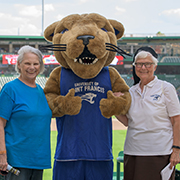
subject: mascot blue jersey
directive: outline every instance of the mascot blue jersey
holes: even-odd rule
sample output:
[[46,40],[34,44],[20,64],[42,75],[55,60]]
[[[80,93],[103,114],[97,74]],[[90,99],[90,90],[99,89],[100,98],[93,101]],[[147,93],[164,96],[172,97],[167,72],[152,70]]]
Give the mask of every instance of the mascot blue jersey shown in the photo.
[[74,74],[72,70],[66,69],[62,67],[61,72],[60,86],[61,94],[65,96],[71,88],[75,88],[75,96],[81,97],[82,101],[82,107],[79,114],[71,116],[69,115],[65,115],[61,117],[56,118],[57,128],[58,129],[57,146],[55,155],[55,159],[60,161],[77,160],[108,160],[112,159],[112,119],[110,118],[108,119],[102,116],[99,106],[101,98],[107,98],[107,91],[112,89],[111,84],[108,67],[103,68],[99,74],[95,78],[91,79],[83,79]]

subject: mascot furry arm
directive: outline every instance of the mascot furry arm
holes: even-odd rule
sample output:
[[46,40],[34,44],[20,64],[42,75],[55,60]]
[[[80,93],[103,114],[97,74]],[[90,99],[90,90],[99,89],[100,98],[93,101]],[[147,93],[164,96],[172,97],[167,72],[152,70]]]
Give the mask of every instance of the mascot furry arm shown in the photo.
[[[62,67],[72,70],[74,74],[83,79],[91,79],[97,76],[104,67],[109,65],[113,60],[117,51],[117,40],[124,34],[124,27],[120,22],[113,20],[109,20],[98,14],[93,13],[89,14],[84,14],[80,15],[76,14],[70,15],[59,21],[52,24],[45,29],[44,36],[48,41],[53,43],[46,48],[53,51],[57,60],[61,65],[53,70],[45,86],[44,91],[51,109],[54,117],[60,117],[64,115],[75,115],[79,113],[81,109],[81,99],[79,96],[75,96],[75,89],[73,88],[64,96],[61,95],[60,79]],[[101,99],[99,106],[102,114],[104,117],[108,118],[113,115],[126,114],[130,106],[131,100],[129,92],[128,93],[129,88],[115,68],[109,66],[109,73],[111,82],[112,90],[107,92],[107,99]],[[112,92],[121,92],[125,94],[120,97],[115,97]]]

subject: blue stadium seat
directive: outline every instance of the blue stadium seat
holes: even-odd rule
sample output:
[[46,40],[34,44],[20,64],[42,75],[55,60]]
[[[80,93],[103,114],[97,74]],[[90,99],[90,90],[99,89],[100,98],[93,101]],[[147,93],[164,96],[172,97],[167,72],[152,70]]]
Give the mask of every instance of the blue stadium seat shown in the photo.
[[173,63],[180,63],[180,57],[175,57],[171,56],[173,57],[169,56],[168,56],[164,57],[164,58],[162,62]]
[[[9,76],[11,77],[6,76],[8,77],[4,76],[2,77],[0,77],[0,87],[3,87],[6,83],[15,79],[16,78],[18,77],[16,76]],[[36,83],[39,84],[43,89],[45,86],[46,81],[47,81],[45,77],[37,77],[36,79]]]

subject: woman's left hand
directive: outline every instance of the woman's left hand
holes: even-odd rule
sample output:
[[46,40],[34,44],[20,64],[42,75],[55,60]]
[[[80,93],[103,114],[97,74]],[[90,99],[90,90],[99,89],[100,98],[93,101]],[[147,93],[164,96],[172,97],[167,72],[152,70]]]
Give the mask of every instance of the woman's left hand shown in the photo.
[[[177,116],[174,116],[170,118],[171,120],[171,121],[173,128],[173,145],[175,146],[179,146],[180,144],[180,115],[175,115]],[[173,166],[174,166],[179,163],[180,163],[180,149],[176,148],[171,149],[173,150],[173,151],[170,158],[170,167],[172,170]]]
[[173,148],[173,151],[170,158],[170,164],[171,162],[170,166],[170,169],[174,168],[172,167],[174,166],[179,163],[180,163],[180,149]]
[[123,96],[124,94],[125,93],[118,92],[114,92],[113,95],[117,97]]

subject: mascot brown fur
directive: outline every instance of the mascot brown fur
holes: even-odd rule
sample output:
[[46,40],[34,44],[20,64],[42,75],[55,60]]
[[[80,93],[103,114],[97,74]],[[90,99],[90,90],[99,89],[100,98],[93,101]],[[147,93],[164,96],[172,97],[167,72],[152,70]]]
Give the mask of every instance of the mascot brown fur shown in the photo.
[[[130,106],[131,101],[129,92],[129,88],[119,74],[114,68],[108,66],[114,59],[116,51],[120,50],[120,55],[122,52],[116,45],[118,38],[122,37],[124,29],[122,24],[114,20],[108,20],[101,15],[92,13],[80,15],[76,14],[68,16],[60,21],[54,23],[46,28],[44,35],[47,40],[54,44],[45,47],[53,51],[57,60],[61,65],[53,70],[46,84],[44,89],[48,102],[56,121],[58,132],[53,174],[53,180],[60,180],[99,179],[108,180],[112,179],[113,174],[112,151],[112,124],[111,115],[126,114]],[[121,91],[124,95],[120,97],[115,97],[112,93]]]
[[[76,14],[70,15],[61,20],[54,23],[47,27],[44,33],[44,36],[46,40],[53,43],[53,46],[49,49],[54,51],[55,56],[57,60],[61,65],[53,70],[45,86],[44,91],[51,109],[54,117],[60,117],[66,115],[75,115],[80,112],[82,104],[82,100],[79,96],[75,96],[75,89],[73,88],[64,96],[61,95],[60,79],[61,77],[61,68],[71,69],[74,73],[74,74],[83,79],[91,79],[97,76],[105,66],[108,66],[114,59],[116,52],[107,49],[115,49],[109,45],[117,45],[117,40],[123,36],[124,28],[122,24],[115,20],[109,20],[98,14],[92,13],[90,14],[84,14],[80,15]],[[109,73],[111,82],[112,90],[107,92],[107,98],[102,98],[99,105],[102,115],[107,118],[111,117],[113,115],[126,114],[130,106],[131,100],[129,92],[128,93],[129,88],[115,68],[109,66]],[[115,97],[112,92],[121,92],[125,94],[120,97]]]

